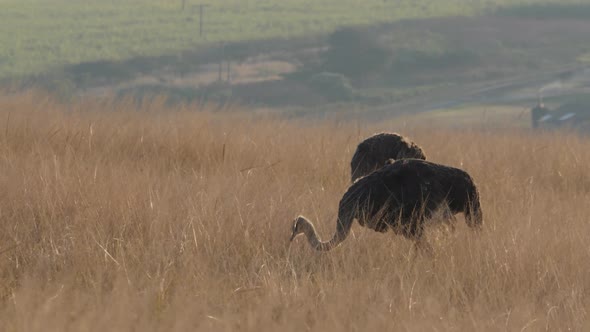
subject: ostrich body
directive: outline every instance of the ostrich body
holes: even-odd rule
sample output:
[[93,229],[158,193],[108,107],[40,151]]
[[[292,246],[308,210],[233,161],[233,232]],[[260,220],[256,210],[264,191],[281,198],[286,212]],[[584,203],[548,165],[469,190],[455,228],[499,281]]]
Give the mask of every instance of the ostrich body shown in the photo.
[[406,138],[396,133],[380,133],[372,136],[359,143],[351,161],[351,182],[376,170],[382,167],[388,159],[394,159],[396,160],[408,158],[412,158],[425,160],[426,156],[420,147]]
[[354,218],[362,225],[378,232],[385,232],[391,229],[394,233],[415,240],[417,244],[421,243],[425,221],[440,207],[447,207],[450,214],[464,213],[467,224],[478,229],[482,223],[482,214],[477,187],[469,174],[460,169],[417,159],[404,159],[387,163],[382,168],[354,182],[340,200],[336,227],[336,231],[331,240],[323,242],[319,239],[312,223],[303,216],[296,218],[293,225],[291,241],[299,234],[305,234],[311,246],[318,251],[327,251],[337,246],[345,240],[350,231]]

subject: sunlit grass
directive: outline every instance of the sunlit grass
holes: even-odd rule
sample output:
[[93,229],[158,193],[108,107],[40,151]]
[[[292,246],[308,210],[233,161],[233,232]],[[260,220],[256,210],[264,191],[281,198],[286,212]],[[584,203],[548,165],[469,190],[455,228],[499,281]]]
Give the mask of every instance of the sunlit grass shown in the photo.
[[[0,97],[0,250],[0,324],[3,331],[172,331],[261,331],[476,330],[480,331],[515,330],[583,331],[589,329],[590,290],[590,225],[588,221],[590,142],[577,136],[557,133],[537,135],[521,130],[406,128],[397,120],[373,124],[326,121],[290,121],[236,109],[220,112],[207,107],[168,108],[160,98],[139,107],[131,102],[89,100],[63,105],[36,93]],[[467,169],[480,188],[485,224],[483,232],[475,234],[460,222],[455,233],[447,234],[434,225],[427,232],[435,251],[434,257],[413,257],[410,242],[391,233],[382,234],[354,225],[352,235],[339,247],[324,255],[312,251],[302,237],[289,245],[290,221],[300,213],[314,220],[323,239],[334,231],[338,201],[348,184],[350,158],[359,140],[379,130],[399,130],[424,148],[430,160]]]
[[509,105],[487,105],[468,105],[457,108],[442,109],[424,112],[418,112],[397,117],[396,119],[405,123],[410,126],[418,126],[422,125],[449,127],[470,127],[474,126],[478,127],[499,128],[526,128],[530,127],[530,109],[526,107],[522,107]]

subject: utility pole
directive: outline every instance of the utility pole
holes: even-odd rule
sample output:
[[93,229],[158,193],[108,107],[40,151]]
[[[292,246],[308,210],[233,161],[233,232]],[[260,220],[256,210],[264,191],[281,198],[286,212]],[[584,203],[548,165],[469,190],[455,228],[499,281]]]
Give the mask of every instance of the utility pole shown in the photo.
[[225,56],[225,44],[226,43],[222,42],[221,47],[221,55],[219,61],[218,80],[220,82],[222,81],[223,63]]
[[204,8],[208,5],[203,4],[199,4],[199,36],[201,37],[203,34],[203,24]]

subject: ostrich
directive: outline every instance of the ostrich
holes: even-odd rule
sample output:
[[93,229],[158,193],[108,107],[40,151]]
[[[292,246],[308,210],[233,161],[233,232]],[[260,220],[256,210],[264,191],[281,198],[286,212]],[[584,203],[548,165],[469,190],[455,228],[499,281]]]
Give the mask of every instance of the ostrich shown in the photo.
[[426,156],[420,147],[406,138],[396,133],[378,133],[366,139],[359,144],[351,160],[351,182],[376,170],[382,167],[387,160],[391,158],[396,160],[408,158],[413,158],[425,160]]
[[[423,237],[424,223],[440,207],[447,207],[450,214],[464,213],[466,222],[472,228],[479,229],[482,224],[482,214],[477,187],[469,174],[460,169],[417,159],[405,159],[386,163],[381,169],[359,179],[350,186],[340,201],[339,205],[336,231],[331,240],[323,243],[318,237],[312,222],[300,215],[293,221],[291,241],[299,234],[305,234],[311,246],[318,251],[327,251],[339,245],[348,235],[355,218],[361,225],[379,232],[385,232],[391,228],[394,233],[414,240],[417,247],[423,247]],[[426,244],[428,251],[431,248]]]

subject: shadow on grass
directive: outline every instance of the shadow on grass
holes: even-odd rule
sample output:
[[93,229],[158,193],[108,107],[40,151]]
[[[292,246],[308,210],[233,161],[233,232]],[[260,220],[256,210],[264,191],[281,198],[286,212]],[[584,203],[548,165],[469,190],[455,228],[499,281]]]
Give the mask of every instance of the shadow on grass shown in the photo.
[[61,72],[78,86],[82,88],[102,85],[119,83],[135,79],[144,75],[151,75],[168,74],[178,76],[188,73],[197,71],[200,65],[216,63],[223,61],[241,62],[251,57],[280,51],[286,58],[289,54],[316,44],[315,38],[308,37],[297,39],[279,39],[255,41],[237,42],[225,44],[219,43],[204,45],[202,49],[192,50],[173,55],[151,56],[142,56],[122,61],[103,61],[87,62],[64,67]]
[[153,96],[166,95],[168,103],[190,103],[194,102],[223,104],[228,103],[238,103],[244,105],[271,107],[288,106],[311,106],[325,103],[330,101],[320,94],[314,91],[305,84],[284,80],[265,81],[243,84],[230,84],[226,82],[216,82],[200,87],[180,87],[149,84],[136,86],[120,90],[117,96],[122,98],[131,96],[135,99],[140,100]]

